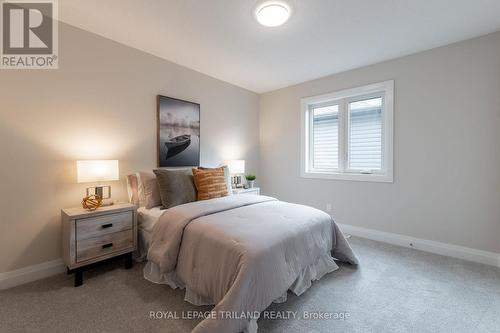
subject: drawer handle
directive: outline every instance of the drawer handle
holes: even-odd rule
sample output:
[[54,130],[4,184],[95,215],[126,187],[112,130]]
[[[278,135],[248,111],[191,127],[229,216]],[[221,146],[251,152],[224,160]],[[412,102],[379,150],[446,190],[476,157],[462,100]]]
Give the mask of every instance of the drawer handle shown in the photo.
[[102,225],[103,230],[104,229],[112,227],[114,225],[111,223],[107,224]]
[[113,246],[113,243],[107,243],[109,244],[102,245],[102,249],[108,248]]

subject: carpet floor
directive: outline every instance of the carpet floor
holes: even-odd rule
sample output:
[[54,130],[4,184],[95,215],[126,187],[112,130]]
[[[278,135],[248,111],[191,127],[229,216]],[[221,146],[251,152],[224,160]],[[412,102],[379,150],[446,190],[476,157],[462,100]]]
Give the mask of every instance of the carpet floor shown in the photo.
[[[500,332],[500,269],[358,238],[351,238],[351,243],[360,260],[360,266],[341,265],[340,269],[315,282],[307,292],[298,297],[289,293],[287,302],[270,306],[266,313],[269,318],[258,319],[259,332],[494,332]],[[136,264],[132,270],[124,270],[118,261],[85,272],[83,286],[74,289],[72,276],[60,275],[0,292],[0,332],[190,332],[200,320],[196,319],[150,319],[150,312],[164,311],[179,317],[209,311],[211,307],[197,307],[183,301],[184,292],[148,282],[142,276],[142,264]],[[274,316],[286,318],[269,319]],[[307,319],[308,315],[315,318]]]

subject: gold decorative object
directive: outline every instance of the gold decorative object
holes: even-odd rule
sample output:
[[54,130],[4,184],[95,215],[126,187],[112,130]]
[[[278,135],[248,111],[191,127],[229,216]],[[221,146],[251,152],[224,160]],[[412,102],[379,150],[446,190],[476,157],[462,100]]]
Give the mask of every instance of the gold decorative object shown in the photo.
[[94,211],[100,207],[102,203],[102,199],[100,196],[96,195],[90,195],[83,198],[82,203],[82,207],[90,211]]

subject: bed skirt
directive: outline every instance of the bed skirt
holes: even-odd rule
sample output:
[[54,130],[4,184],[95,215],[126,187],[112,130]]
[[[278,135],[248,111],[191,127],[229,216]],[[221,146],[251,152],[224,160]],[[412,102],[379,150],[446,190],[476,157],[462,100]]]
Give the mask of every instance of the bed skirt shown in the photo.
[[136,262],[142,262],[146,260],[147,258],[147,254],[151,240],[151,233],[146,230],[142,228],[139,228],[138,231],[137,243],[137,248],[135,252],[133,253],[133,257]]
[[[329,252],[318,257],[314,263],[304,268],[298,275],[295,280],[283,294],[272,302],[275,303],[281,303],[286,302],[288,290],[299,296],[311,287],[313,281],[321,279],[326,274],[334,271],[339,268]],[[159,266],[149,260],[144,268],[144,278],[156,284],[165,284],[174,289],[185,289],[185,295],[184,300],[194,305],[200,306],[205,305],[215,305],[215,302],[209,298],[199,295],[184,284],[177,275],[175,271],[165,274],[160,273]],[[256,333],[258,328],[256,319],[251,319],[248,323],[244,333]]]

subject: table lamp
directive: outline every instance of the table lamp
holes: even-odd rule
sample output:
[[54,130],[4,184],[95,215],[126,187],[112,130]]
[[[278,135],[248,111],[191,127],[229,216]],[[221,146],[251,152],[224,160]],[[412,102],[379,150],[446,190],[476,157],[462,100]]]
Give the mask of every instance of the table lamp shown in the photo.
[[119,164],[118,160],[79,160],[77,163],[77,183],[97,183],[97,186],[88,187],[86,191],[87,196],[82,203],[83,207],[90,209],[89,207],[85,207],[84,203],[86,198],[93,197],[90,199],[95,199],[99,202],[94,209],[98,208],[101,204],[101,200],[111,198],[111,186],[104,186],[99,183],[106,181],[114,181],[119,180]]
[[238,188],[243,186],[242,182],[242,178],[241,175],[245,173],[245,160],[231,160],[227,162],[227,163],[231,177],[231,182],[233,187]]

